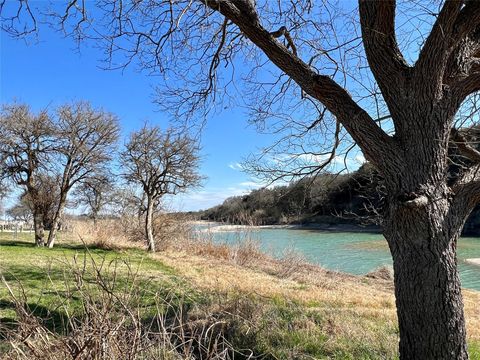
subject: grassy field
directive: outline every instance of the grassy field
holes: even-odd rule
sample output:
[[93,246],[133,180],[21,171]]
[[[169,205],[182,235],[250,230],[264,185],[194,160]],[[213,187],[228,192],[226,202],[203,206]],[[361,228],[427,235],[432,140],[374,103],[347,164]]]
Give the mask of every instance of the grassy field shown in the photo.
[[[93,331],[95,318],[102,326],[107,323],[130,332],[137,318],[140,325],[161,317],[161,327],[171,329],[162,336],[163,345],[153,351],[151,344],[140,350],[138,358],[182,359],[224,353],[225,358],[245,359],[252,352],[263,359],[397,359],[398,332],[391,281],[333,273],[312,265],[272,260],[261,256],[240,262],[224,255],[225,249],[168,250],[155,254],[148,254],[134,246],[111,250],[85,245],[71,236],[62,235],[54,249],[34,248],[32,235],[27,233],[13,239],[12,233],[0,233],[0,273],[6,281],[0,285],[0,350],[4,355],[13,351],[12,344],[26,351],[17,337],[12,341],[11,334],[22,314],[19,306],[26,309],[26,318],[48,331],[49,341],[55,341],[58,349],[73,340],[63,340],[70,336],[77,342],[85,338],[72,331],[72,318],[78,329]],[[480,359],[480,293],[464,291],[471,359]],[[40,337],[31,341],[31,345],[39,348]],[[140,331],[139,339],[148,337]],[[110,340],[121,347],[121,341]],[[58,358],[67,358],[63,352]],[[87,357],[81,352],[79,359]]]

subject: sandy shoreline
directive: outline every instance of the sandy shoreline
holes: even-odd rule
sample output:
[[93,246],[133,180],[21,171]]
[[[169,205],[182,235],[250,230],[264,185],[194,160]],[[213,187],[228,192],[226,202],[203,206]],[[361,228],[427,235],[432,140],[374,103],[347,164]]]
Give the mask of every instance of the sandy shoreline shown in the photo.
[[473,265],[480,266],[480,258],[473,258],[471,259],[466,259],[465,262],[466,262]]
[[208,227],[200,231],[203,232],[227,232],[248,231],[252,231],[264,229],[290,229],[295,227],[292,225],[265,225],[261,226],[239,225],[227,225],[219,223],[209,222],[195,222],[196,225],[205,225]]
[[258,226],[248,225],[239,225],[225,224],[216,222],[204,221],[191,221],[190,224],[195,225],[203,225],[208,227],[200,231],[205,232],[224,232],[247,231],[252,231],[264,229],[276,229],[311,230],[339,232],[360,232],[381,233],[380,228],[375,226],[368,226],[366,227],[357,225],[349,224],[290,224],[262,225]]

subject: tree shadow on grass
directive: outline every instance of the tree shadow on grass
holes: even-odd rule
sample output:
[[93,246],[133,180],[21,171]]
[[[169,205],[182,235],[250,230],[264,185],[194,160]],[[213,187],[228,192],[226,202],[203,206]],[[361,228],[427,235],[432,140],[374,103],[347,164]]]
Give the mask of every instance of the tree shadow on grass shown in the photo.
[[64,252],[72,252],[72,254],[79,252],[82,256],[86,253],[100,257],[109,258],[109,261],[112,257],[124,257],[126,254],[128,258],[135,259],[142,259],[142,262],[148,263],[149,267],[156,268],[163,271],[172,273],[172,269],[167,267],[160,262],[147,258],[147,253],[145,250],[137,248],[130,248],[121,250],[111,249],[106,249],[101,246],[95,244],[73,243],[65,243],[59,242],[51,249],[44,247],[37,247],[33,242],[22,240],[5,240],[0,238],[0,255],[8,256],[8,251],[10,250],[18,256],[22,256],[22,252],[28,251],[32,251],[32,254],[39,254],[52,257],[53,258]]
[[[43,326],[53,333],[64,335],[68,330],[68,317],[65,312],[60,309],[56,310],[40,304],[34,303],[27,303],[23,305],[26,312],[37,318]],[[0,317],[0,339],[5,339],[7,336],[7,332],[15,330],[18,326],[18,318],[6,316],[4,317]],[[17,312],[17,304],[13,301],[4,299],[0,299],[0,310],[10,310],[13,312]]]
[[50,253],[53,255],[55,252],[64,251],[64,250],[69,251],[89,252],[96,255],[116,254],[120,253],[118,251],[114,250],[105,249],[97,245],[93,244],[87,246],[86,244],[63,243],[59,243],[54,246],[52,250],[46,247],[37,247],[33,242],[22,240],[6,240],[0,239],[0,249],[10,247],[14,251],[24,249],[29,249],[41,251],[41,252],[46,254]]
[[33,266],[27,267],[28,266],[14,265],[13,264],[8,266],[7,270],[2,273],[3,276],[7,282],[16,282],[23,283],[27,281],[41,281],[46,280],[57,281],[61,281],[65,279],[64,271],[60,269],[56,268],[49,268]]
[[32,248],[36,247],[34,243],[28,241],[22,240],[2,240],[4,239],[0,240],[0,247],[3,246],[21,247],[25,247]]

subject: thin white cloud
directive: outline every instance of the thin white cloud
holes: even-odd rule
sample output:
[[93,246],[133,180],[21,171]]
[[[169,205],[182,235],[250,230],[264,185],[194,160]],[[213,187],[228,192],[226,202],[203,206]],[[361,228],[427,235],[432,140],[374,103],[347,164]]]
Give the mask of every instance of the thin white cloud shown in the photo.
[[251,181],[245,181],[247,182],[242,182],[238,184],[238,185],[242,187],[253,188],[261,188],[263,185],[257,182]]
[[245,195],[251,192],[252,190],[260,188],[264,186],[260,182],[252,180],[244,181],[225,188],[208,188],[193,192],[169,197],[168,202],[168,207],[177,211],[194,211],[209,208],[221,204],[226,199],[230,197]]
[[[232,184],[223,188],[206,188],[193,192],[170,197],[168,202],[169,208],[173,211],[194,211],[203,209],[207,209],[220,204],[226,199],[233,196],[239,196],[248,194],[253,190],[258,189],[267,185],[260,180],[255,178],[250,178],[248,180]],[[353,155],[346,158],[343,156],[336,156],[332,161],[330,165],[330,171],[339,171],[344,170],[346,164],[349,171],[353,171],[359,168],[366,160],[361,152],[357,152],[354,157]],[[322,155],[316,156],[308,155],[304,155],[302,161],[309,161],[313,163],[320,163],[325,161],[327,157]],[[241,163],[231,163],[227,166],[233,170],[239,171],[243,170]],[[267,186],[269,188],[282,185],[288,185],[287,181],[278,181]],[[282,160],[285,160],[287,156],[292,155],[285,155]]]
[[366,160],[363,154],[361,153],[360,153],[356,155],[354,159],[360,164],[362,165],[363,164],[367,161]]
[[237,162],[233,163],[228,164],[228,167],[233,170],[240,171],[244,170],[243,166],[241,166],[243,165]]
[[242,187],[231,187],[224,189],[210,189],[168,197],[168,207],[175,211],[195,211],[210,208],[214,206],[219,205],[226,199],[230,197],[244,195],[250,192],[249,189]]

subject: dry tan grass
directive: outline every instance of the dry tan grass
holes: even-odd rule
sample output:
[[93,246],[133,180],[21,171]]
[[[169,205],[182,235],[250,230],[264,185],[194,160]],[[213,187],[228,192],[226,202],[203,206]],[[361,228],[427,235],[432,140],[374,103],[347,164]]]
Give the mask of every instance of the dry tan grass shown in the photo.
[[[195,255],[167,251],[153,255],[186,277],[197,287],[213,292],[237,292],[247,294],[251,294],[276,301],[301,303],[310,311],[314,311],[321,314],[322,318],[327,318],[328,329],[324,329],[330,336],[357,339],[361,339],[366,343],[382,343],[394,353],[396,348],[396,334],[381,334],[384,327],[395,328],[396,316],[391,286],[388,282],[378,281],[326,271],[317,266],[305,265],[297,271],[294,277],[284,278],[261,269],[274,266],[271,261],[256,269],[237,265],[225,260],[218,260]],[[334,340],[331,346],[339,346]]]
[[79,241],[90,247],[95,247],[107,250],[117,250],[131,248],[142,248],[143,244],[137,241],[135,242],[131,240],[123,227],[118,220],[99,220],[95,227],[91,221],[82,221],[78,220],[72,222],[70,234],[74,241]]
[[[222,244],[217,244],[210,238],[200,238],[183,238],[180,242],[179,240],[173,248],[176,251],[188,253],[204,257],[224,260],[240,266],[254,267],[263,262],[267,259],[267,256],[260,251],[258,243],[250,238],[246,238],[234,245]],[[166,250],[173,250],[170,248]]]
[[[68,237],[84,243],[89,246],[93,246],[107,250],[116,250],[132,248],[145,248],[146,245],[142,220],[132,217],[124,217],[120,219],[107,219],[99,220],[95,226],[92,221],[86,220],[80,220],[72,221],[69,232]],[[156,248],[161,251],[167,248],[174,247],[192,237],[191,228],[187,221],[165,214],[157,214],[154,219],[154,234],[156,242]]]
[[[185,276],[196,286],[209,291],[228,292],[233,290],[243,293],[254,294],[273,299],[299,302],[324,313],[331,317],[331,331],[360,336],[367,336],[365,329],[374,328],[379,321],[393,324],[397,323],[392,281],[376,277],[355,276],[326,270],[318,266],[307,263],[295,253],[286,253],[283,259],[275,260],[262,253],[255,242],[248,239],[233,247],[223,244],[215,244],[211,237],[195,238],[184,227],[183,231],[178,231],[174,241],[169,241],[162,251],[151,256],[174,268],[181,276]],[[463,289],[468,335],[470,339],[480,341],[480,292]],[[132,242],[119,238],[113,240],[122,246],[132,247]]]
[[[275,272],[268,269],[278,266],[278,261],[266,258],[262,263],[257,261],[256,268],[242,266],[222,258],[206,257],[202,254],[193,255],[184,251],[166,251],[152,256],[177,270],[181,275],[186,277],[196,286],[207,290],[227,292],[233,290],[245,293],[252,293],[273,299],[280,298],[290,301],[296,301],[305,304],[314,309],[323,311],[331,315],[332,331],[359,336],[366,328],[375,326],[379,319],[384,322],[396,323],[395,301],[393,293],[393,285],[391,281],[344,274],[328,271],[314,265],[304,264],[298,268],[294,275],[289,278],[278,277]],[[480,340],[480,292],[463,289],[467,322],[469,339]],[[216,254],[211,250],[208,254]]]
[[[180,252],[168,251],[152,255],[168,265],[174,268],[199,286],[209,288],[213,287],[223,291],[234,288],[242,291],[257,293],[269,297],[284,296],[290,299],[313,303],[326,301],[341,306],[358,306],[375,309],[384,306],[391,298],[391,285],[387,283],[328,271],[314,265],[305,264],[297,270],[294,277],[286,278],[278,276],[271,269],[279,265],[276,260],[270,259],[265,259],[263,264],[258,264],[257,268],[246,267],[227,261]],[[376,291],[371,291],[373,286]],[[392,302],[390,307],[394,308]]]
[[466,316],[467,328],[467,333],[470,339],[480,340],[480,294],[479,292],[465,289],[463,289],[464,303]]
[[[396,359],[398,336],[392,281],[387,279],[385,268],[375,272],[374,277],[356,276],[329,271],[318,266],[306,263],[302,257],[290,250],[285,251],[283,259],[273,259],[260,251],[257,243],[248,237],[234,246],[216,245],[211,237],[196,239],[183,230],[164,243],[163,250],[154,254],[138,251],[120,251],[132,255],[136,262],[149,265],[142,268],[125,264],[148,283],[146,289],[163,294],[157,300],[164,304],[165,288],[170,293],[193,298],[188,303],[188,315],[183,306],[177,307],[180,320],[167,324],[171,317],[162,318],[169,330],[153,335],[167,345],[157,349],[163,354],[146,351],[152,344],[142,342],[142,358],[163,358],[165,350],[171,359],[184,358],[184,354],[200,348],[219,356],[204,359],[227,359],[224,349],[253,349],[260,354],[273,352],[276,359],[343,358]],[[104,293],[101,289],[108,289],[101,301],[87,298],[91,292],[84,292],[82,309],[87,309],[92,321],[84,323],[75,323],[71,327],[78,330],[65,337],[48,331],[29,314],[25,314],[21,330],[11,333],[11,345],[18,351],[30,351],[23,359],[65,358],[71,351],[84,346],[92,353],[102,353],[105,345],[115,359],[135,349],[130,343],[123,341],[135,322],[140,323],[140,318],[126,321],[135,311],[120,312],[104,306],[116,302],[121,292],[111,291],[99,277],[97,283],[101,287],[93,293]],[[70,235],[62,238],[77,245],[81,238],[86,245],[110,249],[120,249],[145,246],[142,241],[132,242],[128,232],[116,222],[105,222],[95,230],[87,223],[79,224]],[[478,307],[480,293],[464,290],[469,339],[480,340],[480,311]],[[153,329],[134,330],[134,338],[149,340],[142,334]],[[91,280],[76,282],[81,285],[76,293],[82,293],[84,285],[92,284]],[[118,276],[125,277],[128,272],[119,268],[115,271]],[[55,285],[62,303],[66,293]],[[122,331],[102,333],[105,328],[117,328]],[[23,334],[34,334],[27,338],[35,343],[25,343]],[[115,261],[108,252],[101,252],[110,258],[105,264]],[[70,266],[68,262],[59,266],[62,270]],[[150,286],[149,280],[159,282],[154,286]],[[189,345],[192,340],[198,344],[193,348]],[[189,229],[187,225],[180,224],[179,228]],[[23,307],[17,306],[20,317]],[[85,343],[86,335],[93,339]],[[79,346],[70,348],[72,342]],[[184,349],[178,344],[188,344]],[[37,353],[39,357],[32,357],[32,353]]]

